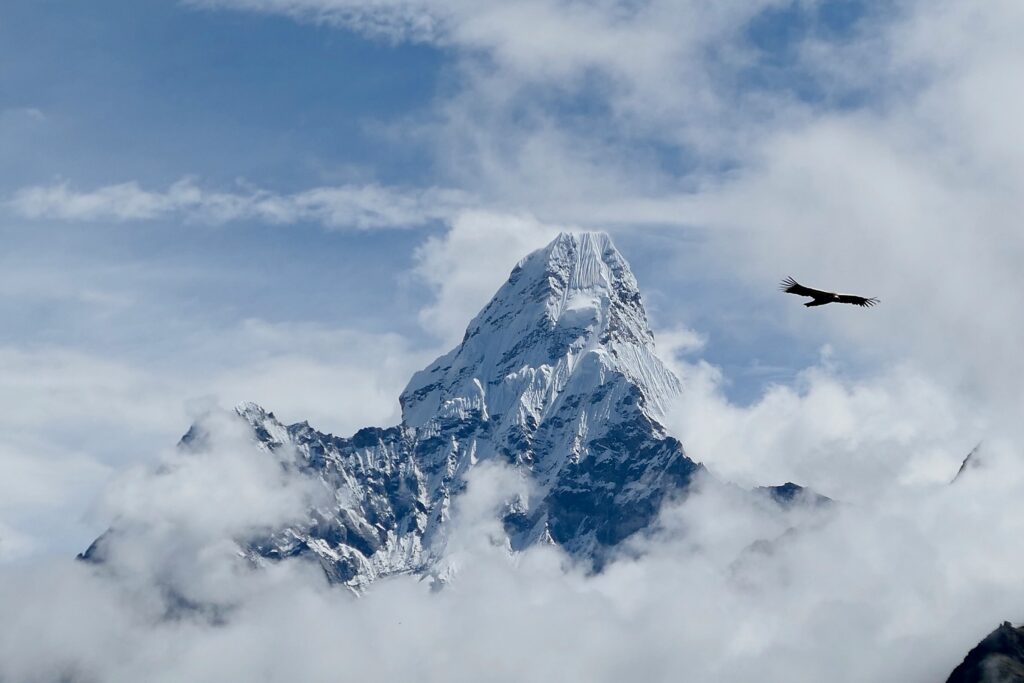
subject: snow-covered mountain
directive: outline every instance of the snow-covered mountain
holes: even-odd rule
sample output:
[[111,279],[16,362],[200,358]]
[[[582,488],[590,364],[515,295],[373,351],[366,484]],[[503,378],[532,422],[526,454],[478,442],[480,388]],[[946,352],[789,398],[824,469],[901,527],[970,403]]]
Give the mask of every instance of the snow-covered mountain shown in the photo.
[[[598,233],[566,234],[520,261],[498,292],[469,325],[461,344],[415,375],[401,395],[402,423],[391,428],[364,428],[348,439],[319,432],[304,422],[286,426],[260,406],[245,403],[236,408],[262,449],[291,454],[297,469],[317,479],[333,494],[332,502],[312,509],[306,522],[242,543],[255,562],[301,555],[315,557],[332,580],[358,588],[384,575],[431,570],[443,556],[452,500],[465,486],[467,474],[482,461],[497,460],[513,467],[529,480],[531,493],[512,502],[502,520],[513,550],[535,543],[555,543],[578,558],[601,565],[610,548],[653,522],[663,501],[684,492],[701,466],[688,458],[677,440],[667,435],[661,421],[665,408],[681,389],[680,382],[657,356],[636,279],[608,236]],[[199,447],[204,442],[201,423],[182,437],[182,448]],[[102,560],[102,538],[83,557]]]
[[[335,494],[333,504],[312,510],[307,524],[285,529],[248,545],[253,559],[315,555],[332,580],[359,587],[383,575],[427,569],[442,556],[452,499],[464,486],[467,473],[480,462],[495,458],[518,469],[530,479],[534,495],[515,502],[503,520],[513,549],[539,542],[557,543],[575,556],[601,562],[607,549],[651,523],[664,499],[685,489],[700,466],[687,458],[679,441],[666,435],[660,420],[667,403],[682,389],[678,380],[658,358],[635,277],[605,233],[564,234],[546,247],[526,256],[467,329],[462,343],[413,377],[400,398],[403,421],[393,428],[364,428],[348,439],[322,433],[303,423],[286,426],[258,405],[245,403],[236,409],[265,448],[294,447],[302,470],[322,479]],[[185,447],[202,437],[197,426],[182,439]]]

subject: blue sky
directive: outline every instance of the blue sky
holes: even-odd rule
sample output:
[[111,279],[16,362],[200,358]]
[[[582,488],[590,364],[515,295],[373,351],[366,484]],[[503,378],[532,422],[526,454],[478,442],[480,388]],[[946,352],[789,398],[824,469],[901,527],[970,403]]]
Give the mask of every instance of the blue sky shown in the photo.
[[[433,98],[444,57],[434,49],[382,45],[337,31],[241,13],[199,11],[171,3],[108,2],[95,4],[17,2],[7,7],[1,27],[3,49],[0,91],[3,95],[5,159],[0,174],[5,195],[23,186],[63,180],[86,189],[130,180],[160,188],[188,175],[221,187],[242,179],[285,191],[357,177],[388,183],[421,183],[429,163],[406,145],[383,145],[379,128],[423,110]],[[357,317],[394,296],[380,288],[364,287],[365,305],[339,295],[371,280],[371,272],[401,271],[418,236],[398,233],[384,237],[368,234],[349,240],[305,224],[282,230],[251,223],[222,230],[162,221],[155,224],[33,225],[31,230],[7,224],[12,248],[7,257],[20,263],[57,260],[64,267],[129,267],[144,273],[193,269],[192,281],[165,291],[185,315],[235,316],[270,315],[336,319]],[[259,291],[263,300],[204,301],[210,286],[194,278],[214,278],[238,290]],[[278,279],[305,280],[300,290],[280,286]],[[17,335],[34,329],[29,319],[21,318]],[[56,342],[53,331],[41,326],[42,339]],[[76,332],[88,337],[97,330],[82,328]]]
[[[994,340],[1014,338],[1017,321],[960,297],[956,284],[971,279],[1004,288],[1014,280],[1017,232],[1006,220],[1020,166],[1011,133],[1018,104],[999,86],[1017,55],[994,18],[955,3],[758,0],[754,2],[363,2],[359,0],[105,0],[89,3],[10,0],[0,14],[0,339],[6,436],[0,459],[16,501],[0,509],[0,559],[72,550],[105,525],[89,504],[116,473],[169,447],[202,406],[255,399],[284,416],[340,432],[397,420],[397,395],[409,374],[449,347],[518,258],[562,229],[607,229],[635,270],[665,353],[730,416],[754,425],[782,394],[806,401],[823,372],[851,401],[861,390],[885,396],[895,370],[978,404],[1007,405],[1018,369],[993,366],[1010,353]],[[879,310],[807,310],[775,289],[783,276],[882,297]],[[723,445],[700,434],[692,415],[680,421],[709,462]],[[962,23],[993,37],[983,50],[948,27]],[[998,344],[983,355],[955,353],[942,340],[965,335],[964,349]],[[981,428],[971,427],[934,469],[939,472]],[[55,477],[46,462],[71,474]]]
[[271,181],[282,189],[303,187],[326,178],[343,178],[351,166],[389,183],[423,181],[424,160],[395,148],[381,156],[374,128],[417,115],[433,100],[445,59],[441,52],[424,47],[384,45],[339,31],[244,13],[191,9],[172,2],[104,2],[89,4],[17,1],[6,5],[2,27],[4,59],[2,82],[5,110],[36,110],[46,117],[33,129],[26,120],[17,138],[35,151],[5,169],[4,183],[24,184],[64,177],[99,185],[131,179],[146,183],[168,183],[189,172],[216,183],[228,183],[240,176]]
[[[280,193],[351,182],[414,187],[457,186],[459,180],[419,127],[430,125],[447,98],[460,95],[460,70],[451,48],[369,37],[352,30],[259,13],[191,7],[171,2],[103,2],[91,4],[16,2],[9,5],[0,28],[4,161],[0,169],[0,190],[8,196],[23,187],[64,182],[81,191],[131,181],[157,191],[187,176],[204,186],[227,190],[243,182]],[[62,344],[68,338],[128,353],[152,351],[153,335],[170,341],[162,327],[186,321],[215,326],[236,318],[309,321],[418,335],[415,312],[430,294],[406,279],[416,245],[445,227],[437,223],[387,232],[325,232],[319,225],[302,220],[284,229],[249,220],[213,227],[170,217],[166,220],[74,223],[41,220],[28,226],[7,220],[8,263],[56,267],[102,281],[111,270],[128,270],[148,296],[159,297],[161,316],[145,309],[146,329],[131,329],[139,311],[121,312],[126,328],[101,326],[66,302],[52,301],[42,308],[23,298],[5,301],[9,340]],[[534,87],[545,114],[582,136],[595,134],[641,150],[664,184],[682,180],[694,164],[684,146],[666,144],[657,132],[635,136],[616,127],[599,88],[585,83],[566,94],[547,84]],[[857,18],[856,5],[842,1],[807,14],[789,6],[755,15],[748,30],[750,43],[764,52],[740,77],[782,88],[799,87],[804,75],[786,67],[795,42],[817,18],[832,31],[837,17]],[[714,325],[693,302],[681,302],[678,292],[707,284],[674,275],[670,263],[658,263],[658,241],[673,238],[655,230],[654,237],[623,235],[620,239],[648,293],[659,324],[670,327],[685,305],[692,324]],[[737,357],[751,354],[750,339],[723,327],[711,352],[722,362],[742,362],[724,355],[735,344]],[[814,349],[803,348],[797,356],[757,340],[768,365],[797,362]],[[759,377],[744,378],[734,390],[748,399],[758,390]],[[516,210],[531,212],[529,201],[510,201]]]

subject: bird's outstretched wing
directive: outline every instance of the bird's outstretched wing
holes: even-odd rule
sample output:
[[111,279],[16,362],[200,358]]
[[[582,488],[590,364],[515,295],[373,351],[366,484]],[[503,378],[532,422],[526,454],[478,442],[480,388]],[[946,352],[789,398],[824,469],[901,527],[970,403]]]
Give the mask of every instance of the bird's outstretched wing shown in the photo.
[[804,286],[799,284],[792,277],[788,277],[779,284],[782,291],[802,296],[806,296],[818,298],[828,297],[832,297],[833,293]]
[[870,307],[879,303],[879,299],[873,297],[869,298],[847,294],[839,294],[837,301],[840,303],[844,303],[856,305],[864,307]]

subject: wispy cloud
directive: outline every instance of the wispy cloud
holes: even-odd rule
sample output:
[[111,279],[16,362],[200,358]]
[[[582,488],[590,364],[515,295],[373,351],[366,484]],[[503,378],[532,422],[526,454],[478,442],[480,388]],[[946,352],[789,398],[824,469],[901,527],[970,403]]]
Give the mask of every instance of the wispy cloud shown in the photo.
[[[494,194],[533,208],[539,199],[558,201],[607,198],[609,193],[636,199],[674,186],[673,166],[717,169],[743,158],[753,143],[770,132],[795,126],[871,84],[874,97],[881,93],[879,75],[886,74],[887,49],[879,49],[881,21],[891,18],[885,8],[852,2],[847,23],[839,30],[822,19],[823,0],[795,3],[774,0],[728,0],[712,3],[695,0],[651,0],[647,2],[532,0],[521,2],[445,0],[187,0],[190,6],[239,10],[287,16],[296,20],[334,26],[387,40],[427,43],[447,51],[457,66],[451,77],[455,87],[438,101],[429,137],[447,171],[467,186],[491,189]],[[759,20],[798,27],[780,38],[784,46],[773,48],[753,37]]]
[[389,39],[394,41],[413,40],[420,42],[435,42],[441,40],[448,30],[447,21],[454,3],[430,3],[423,0],[386,0],[375,2],[364,0],[183,0],[183,4],[197,7],[237,9],[284,15],[298,20],[343,27],[375,37]]
[[8,205],[26,218],[74,221],[141,221],[174,218],[210,224],[249,220],[277,224],[312,222],[337,230],[413,227],[448,218],[471,200],[461,191],[436,188],[420,190],[394,188],[371,184],[319,187],[292,194],[281,194],[261,189],[244,188],[238,191],[216,191],[203,188],[190,178],[183,178],[164,190],[146,190],[135,181],[78,191],[67,183],[22,188],[8,201]]

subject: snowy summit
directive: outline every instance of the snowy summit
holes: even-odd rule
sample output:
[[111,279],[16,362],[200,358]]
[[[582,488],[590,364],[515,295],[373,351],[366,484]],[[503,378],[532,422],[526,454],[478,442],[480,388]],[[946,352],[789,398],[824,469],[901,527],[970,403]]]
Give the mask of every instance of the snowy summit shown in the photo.
[[[247,402],[236,409],[265,450],[293,446],[299,470],[318,478],[334,493],[334,504],[311,510],[307,523],[244,542],[254,561],[301,555],[315,556],[332,580],[358,587],[387,574],[430,570],[443,557],[451,499],[464,488],[467,473],[480,462],[498,458],[529,478],[533,495],[510,504],[502,520],[512,549],[540,542],[557,544],[578,558],[600,565],[609,549],[652,522],[667,495],[684,490],[701,466],[688,459],[678,441],[666,434],[660,420],[668,403],[681,389],[679,381],[657,356],[636,279],[606,233],[563,233],[547,246],[524,257],[485,308],[470,323],[461,344],[413,376],[400,398],[403,420],[396,428],[364,428],[348,439],[321,433],[304,422],[286,426],[261,407]],[[201,429],[194,427],[182,440],[185,446],[200,444]]]

